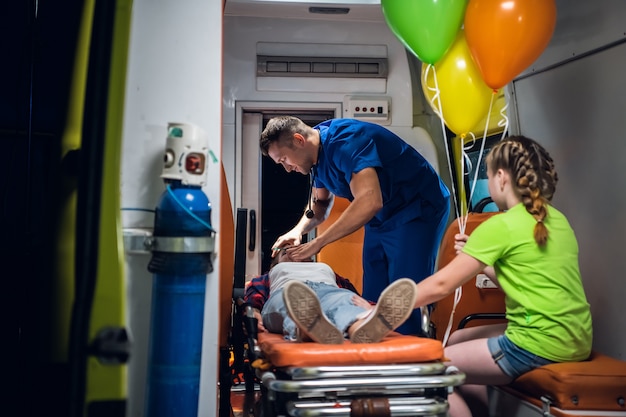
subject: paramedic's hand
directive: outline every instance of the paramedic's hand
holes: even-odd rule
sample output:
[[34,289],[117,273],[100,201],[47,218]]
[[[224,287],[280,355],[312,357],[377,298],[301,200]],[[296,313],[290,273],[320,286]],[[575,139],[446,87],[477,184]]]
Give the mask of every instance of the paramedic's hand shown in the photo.
[[317,239],[313,239],[313,240],[307,243],[301,244],[297,246],[286,249],[286,251],[292,261],[297,262],[310,261],[314,255],[316,255],[323,247],[318,243]]
[[272,252],[271,257],[274,258],[280,251],[280,249],[291,246],[296,246],[300,245],[301,241],[301,235],[296,232],[290,231],[280,236],[272,246]]
[[468,235],[464,234],[456,234],[455,237],[455,243],[454,248],[457,254],[459,254],[462,250],[466,243],[468,238]]

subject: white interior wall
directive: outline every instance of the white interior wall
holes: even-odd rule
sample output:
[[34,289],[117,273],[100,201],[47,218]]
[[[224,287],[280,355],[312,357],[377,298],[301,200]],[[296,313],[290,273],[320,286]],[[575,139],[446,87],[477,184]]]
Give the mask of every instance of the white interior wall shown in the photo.
[[[209,133],[209,148],[219,157],[221,150],[221,81],[222,5],[220,1],[193,0],[135,0],[133,5],[128,68],[122,155],[122,200],[124,228],[153,227],[154,214],[129,209],[154,209],[165,187],[160,177],[168,122],[194,123]],[[126,254],[129,327],[133,344],[129,367],[129,401],[126,415],[130,417],[143,417],[147,365],[152,277],[147,270],[149,255]],[[214,271],[207,278],[199,407],[199,416],[213,417],[217,414],[218,332],[217,321],[219,256],[214,262]],[[219,164],[209,161],[207,185],[203,189],[213,206],[212,221],[214,226],[219,224],[219,197],[220,173]]]
[[592,1],[580,0],[555,0],[557,11],[557,20],[555,30],[549,44],[538,59],[528,68],[519,75],[519,77],[527,76],[545,69],[551,66],[571,59],[575,59],[593,50],[607,45],[624,38],[626,34],[625,30],[626,22],[626,3],[622,0],[596,0]]
[[624,116],[626,99],[626,2],[618,0],[601,0],[593,3],[583,0],[557,0],[557,24],[553,38],[541,57],[512,84],[513,99],[511,110],[514,131],[536,139],[544,144],[554,158],[559,179],[554,199],[554,205],[566,214],[576,233],[580,251],[580,266],[586,293],[591,306],[594,324],[594,349],[620,359],[626,359],[626,334],[620,330],[626,325],[626,281],[622,277],[626,264],[621,242],[626,232],[626,224],[623,214],[626,209],[626,197],[623,192],[626,182],[623,166],[626,162],[626,120]]

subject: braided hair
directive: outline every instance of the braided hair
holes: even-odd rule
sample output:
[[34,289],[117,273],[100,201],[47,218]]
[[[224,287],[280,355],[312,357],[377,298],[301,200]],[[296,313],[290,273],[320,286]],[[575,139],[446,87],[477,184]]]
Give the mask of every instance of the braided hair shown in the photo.
[[534,238],[539,246],[545,246],[548,236],[548,230],[544,223],[547,213],[547,206],[553,197],[558,179],[553,160],[545,149],[538,142],[523,136],[513,136],[504,139],[496,144],[486,157],[486,166],[494,172],[501,168],[511,175],[515,189],[526,209],[537,221],[534,230]]

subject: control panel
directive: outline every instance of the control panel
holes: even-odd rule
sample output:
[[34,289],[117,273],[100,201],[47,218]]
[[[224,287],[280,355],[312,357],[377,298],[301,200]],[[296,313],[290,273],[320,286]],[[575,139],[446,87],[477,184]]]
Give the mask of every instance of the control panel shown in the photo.
[[484,274],[478,274],[476,277],[476,287],[481,289],[492,288],[498,288],[496,284]]
[[387,96],[363,96],[354,95],[344,97],[344,117],[377,123],[383,125],[389,125],[391,122],[390,112],[391,102],[391,97]]

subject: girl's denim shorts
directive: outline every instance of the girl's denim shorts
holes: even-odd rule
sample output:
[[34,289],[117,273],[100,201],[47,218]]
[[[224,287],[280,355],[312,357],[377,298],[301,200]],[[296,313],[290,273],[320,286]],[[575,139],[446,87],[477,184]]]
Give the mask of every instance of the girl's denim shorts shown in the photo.
[[555,362],[533,354],[519,347],[513,343],[504,335],[499,335],[501,336],[490,338],[487,341],[489,350],[495,362],[497,363],[504,373],[514,379],[527,372],[541,366],[553,363]]

